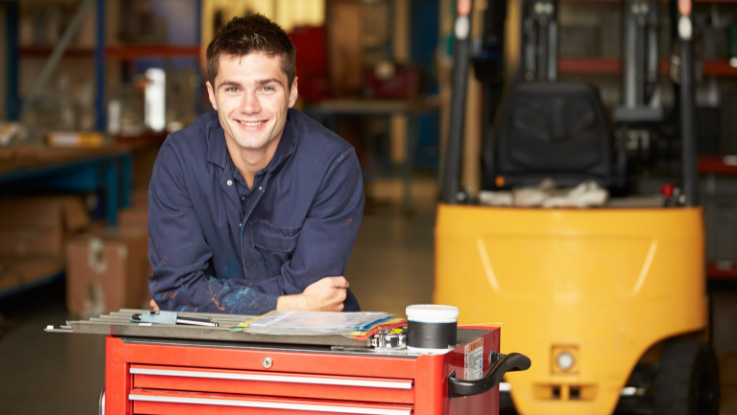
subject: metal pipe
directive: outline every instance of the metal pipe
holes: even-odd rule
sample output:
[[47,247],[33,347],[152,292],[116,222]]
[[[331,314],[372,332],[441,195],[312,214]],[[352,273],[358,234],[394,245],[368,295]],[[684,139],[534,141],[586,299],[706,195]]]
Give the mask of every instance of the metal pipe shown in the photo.
[[632,0],[625,2],[624,6],[625,32],[625,38],[623,54],[624,67],[623,78],[623,90],[624,88],[623,98],[624,106],[628,109],[636,108],[638,106],[637,79],[637,59],[639,52],[637,46],[638,30],[635,13],[633,9],[636,2]]
[[465,107],[467,91],[467,79],[470,54],[471,10],[471,0],[458,0],[459,17],[456,19],[455,30],[454,55],[451,104],[448,140],[446,151],[445,163],[441,193],[442,201],[449,204],[456,203],[460,184],[460,172],[464,133]]
[[686,206],[699,206],[698,170],[695,127],[695,106],[692,37],[691,0],[679,0],[679,11],[678,32],[681,44],[680,49],[680,113],[682,148],[683,178],[685,201]]
[[659,59],[660,61],[658,42],[658,6],[657,1],[649,0],[649,12],[647,18],[647,27],[646,31],[647,43],[646,47],[647,55],[647,59],[645,71],[645,76],[644,105],[651,107],[661,107],[660,96],[658,85],[659,69]]
[[554,9],[553,14],[548,24],[548,42],[547,46],[548,52],[546,64],[547,66],[547,81],[556,81],[558,73],[558,34],[557,11],[557,2],[552,2]]

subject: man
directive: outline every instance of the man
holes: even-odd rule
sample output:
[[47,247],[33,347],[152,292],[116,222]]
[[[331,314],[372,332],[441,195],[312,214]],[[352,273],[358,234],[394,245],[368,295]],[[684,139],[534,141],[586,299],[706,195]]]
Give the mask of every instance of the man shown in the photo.
[[149,188],[149,256],[154,271],[148,282],[154,306],[166,310],[261,314],[273,310],[295,310],[358,311],[359,307],[343,276],[361,220],[365,201],[360,167],[354,149],[344,140],[293,108],[298,96],[294,48],[288,36],[279,26],[259,14],[232,20],[219,31],[207,49],[208,96],[216,112],[206,113],[184,130],[171,134],[162,146],[156,161]]

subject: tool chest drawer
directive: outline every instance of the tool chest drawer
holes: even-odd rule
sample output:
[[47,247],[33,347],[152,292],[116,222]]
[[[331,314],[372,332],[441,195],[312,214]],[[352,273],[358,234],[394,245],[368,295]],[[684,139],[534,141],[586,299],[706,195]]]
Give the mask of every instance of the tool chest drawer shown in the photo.
[[133,387],[137,389],[181,391],[213,392],[281,397],[360,401],[412,404],[415,392],[412,379],[398,379],[344,376],[337,376],[291,373],[170,366],[131,364],[129,371],[133,379]]
[[234,415],[279,415],[294,414],[327,415],[366,414],[377,415],[411,415],[413,408],[408,405],[303,399],[295,398],[283,398],[233,394],[211,393],[180,391],[168,391],[144,389],[132,389],[128,397],[133,403],[133,414],[170,415],[199,415],[203,414]]
[[378,415],[467,415],[496,414],[498,410],[498,388],[470,396],[463,395],[450,396],[450,378],[472,379],[490,371],[491,358],[499,349],[499,328],[465,328],[459,331],[457,347],[442,354],[420,354],[408,351],[346,350],[323,346],[207,341],[171,338],[107,337],[105,387],[100,402],[101,415],[208,415],[247,414],[270,415],[292,414],[319,415],[369,414]]

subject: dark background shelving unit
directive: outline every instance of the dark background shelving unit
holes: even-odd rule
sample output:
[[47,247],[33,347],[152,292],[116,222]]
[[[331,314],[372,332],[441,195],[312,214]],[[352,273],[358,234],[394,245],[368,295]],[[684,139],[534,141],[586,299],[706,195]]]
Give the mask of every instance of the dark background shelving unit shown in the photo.
[[[62,59],[94,59],[94,108],[95,114],[94,129],[98,131],[106,131],[106,104],[110,93],[108,89],[111,81],[108,69],[111,65],[121,63],[130,65],[148,61],[156,61],[160,65],[163,61],[175,59],[190,59],[192,68],[200,79],[202,78],[201,59],[201,25],[202,0],[187,0],[176,3],[161,1],[161,7],[191,8],[192,22],[186,25],[189,29],[189,39],[173,39],[160,43],[142,43],[122,42],[117,39],[109,39],[107,25],[111,17],[108,9],[111,3],[105,0],[94,0],[94,10],[89,12],[85,19],[94,19],[94,31],[95,45],[87,47],[72,45],[64,51]],[[6,6],[6,13],[8,45],[7,107],[9,120],[18,120],[21,116],[19,110],[24,99],[19,87],[22,83],[23,75],[19,69],[22,59],[48,59],[54,52],[54,45],[20,45],[18,22],[20,18],[21,8],[16,2],[9,2]],[[198,99],[193,112],[201,111],[202,102]]]

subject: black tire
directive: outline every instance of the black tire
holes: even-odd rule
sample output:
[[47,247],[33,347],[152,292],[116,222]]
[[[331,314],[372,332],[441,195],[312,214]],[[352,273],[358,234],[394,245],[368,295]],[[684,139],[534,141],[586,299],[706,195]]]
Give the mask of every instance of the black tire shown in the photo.
[[672,342],[666,346],[657,369],[655,381],[655,415],[718,415],[719,403],[719,378],[717,361],[713,350],[706,343],[699,341],[686,340]]
[[517,415],[513,401],[509,392],[499,392],[499,415]]

